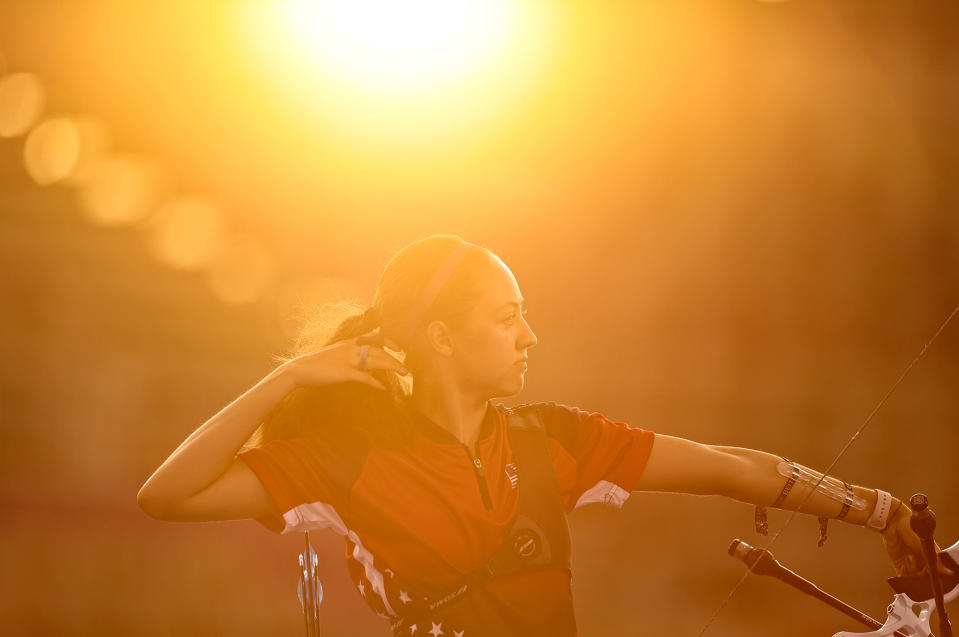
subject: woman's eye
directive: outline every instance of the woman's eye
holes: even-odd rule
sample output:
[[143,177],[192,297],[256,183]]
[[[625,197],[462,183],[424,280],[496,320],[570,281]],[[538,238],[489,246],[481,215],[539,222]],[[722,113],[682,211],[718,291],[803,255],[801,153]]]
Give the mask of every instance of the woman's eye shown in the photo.
[[[511,314],[508,318],[504,319],[504,322],[508,324],[512,324],[516,316],[515,314]],[[528,315],[528,310],[524,310],[523,309],[522,314],[524,317]]]

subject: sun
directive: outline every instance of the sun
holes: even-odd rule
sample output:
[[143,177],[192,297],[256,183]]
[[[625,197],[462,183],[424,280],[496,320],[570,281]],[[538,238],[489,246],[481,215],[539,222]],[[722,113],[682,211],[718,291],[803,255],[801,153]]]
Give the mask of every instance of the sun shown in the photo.
[[316,140],[326,152],[357,156],[371,150],[376,158],[403,148],[403,165],[414,165],[415,159],[442,148],[453,149],[469,143],[486,143],[495,127],[509,118],[542,83],[554,54],[562,23],[556,4],[515,0],[313,0],[250,0],[230,6],[237,30],[238,64],[249,64],[256,71],[253,97],[283,116],[278,125],[296,130],[303,140]]
[[274,6],[279,18],[279,25],[306,60],[342,82],[376,90],[391,91],[419,90],[451,83],[481,71],[484,64],[495,57],[498,49],[511,42],[516,22],[516,6],[507,0],[348,0],[287,0]]

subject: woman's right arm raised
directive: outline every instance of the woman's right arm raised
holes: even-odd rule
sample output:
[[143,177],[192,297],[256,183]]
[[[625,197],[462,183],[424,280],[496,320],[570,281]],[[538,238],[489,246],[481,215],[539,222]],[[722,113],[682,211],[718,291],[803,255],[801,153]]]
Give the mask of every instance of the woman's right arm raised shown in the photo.
[[365,371],[358,370],[360,346],[351,339],[293,359],[281,365],[212,417],[181,443],[144,484],[137,495],[138,505],[153,518],[174,521],[207,521],[264,517],[275,510],[273,501],[254,473],[236,454],[271,409],[297,386],[316,386],[355,380],[384,390],[386,388],[368,372],[375,369],[391,369],[406,374],[400,361],[380,348],[371,346]]

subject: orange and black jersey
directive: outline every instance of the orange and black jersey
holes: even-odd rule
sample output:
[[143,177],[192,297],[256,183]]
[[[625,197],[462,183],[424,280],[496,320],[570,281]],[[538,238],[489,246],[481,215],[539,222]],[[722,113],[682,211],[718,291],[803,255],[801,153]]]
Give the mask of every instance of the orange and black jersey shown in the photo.
[[[356,429],[329,427],[308,437],[273,441],[238,454],[258,476],[276,504],[278,514],[258,521],[277,534],[328,528],[345,537],[347,566],[359,593],[374,611],[390,620],[404,614],[406,604],[445,593],[482,565],[498,550],[515,515],[523,477],[516,467],[507,431],[506,407],[489,403],[483,423],[475,457],[447,431],[416,411],[410,414],[415,427],[411,438],[403,445],[376,445]],[[594,501],[621,507],[643,472],[653,444],[654,433],[558,403],[532,403],[518,409],[535,409],[544,425],[565,511]],[[539,569],[502,574],[458,601],[440,608],[436,615],[406,629],[403,634],[466,637],[487,636],[495,625],[497,636],[549,634],[553,637],[575,637],[576,631],[568,569]]]

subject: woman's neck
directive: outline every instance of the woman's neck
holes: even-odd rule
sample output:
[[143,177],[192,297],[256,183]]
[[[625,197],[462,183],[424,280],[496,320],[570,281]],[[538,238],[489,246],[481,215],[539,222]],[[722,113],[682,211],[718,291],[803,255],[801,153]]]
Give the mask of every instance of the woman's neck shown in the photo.
[[450,432],[456,439],[467,446],[475,454],[481,428],[488,406],[488,399],[471,396],[467,397],[456,387],[441,383],[424,382],[416,377],[413,384],[413,391],[409,399],[410,405],[433,422]]

